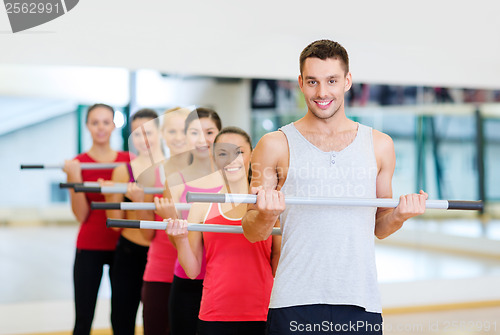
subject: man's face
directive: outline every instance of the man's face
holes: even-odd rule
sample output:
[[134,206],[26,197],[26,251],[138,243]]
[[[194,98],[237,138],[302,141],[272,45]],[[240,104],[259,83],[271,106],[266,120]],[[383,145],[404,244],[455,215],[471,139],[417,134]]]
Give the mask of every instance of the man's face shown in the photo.
[[334,116],[337,111],[344,105],[344,93],[350,89],[351,85],[351,73],[345,74],[341,60],[330,58],[323,60],[316,58],[307,58],[304,63],[302,74],[299,78],[299,85],[304,95],[306,103],[310,112],[319,119],[328,119]]

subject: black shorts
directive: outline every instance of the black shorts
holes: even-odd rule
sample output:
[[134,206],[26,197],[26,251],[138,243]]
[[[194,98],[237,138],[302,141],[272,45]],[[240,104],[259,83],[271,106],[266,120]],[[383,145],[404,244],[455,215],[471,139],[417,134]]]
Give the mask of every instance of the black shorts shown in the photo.
[[199,320],[198,335],[265,335],[266,321],[226,321],[222,322],[212,321],[207,321]]
[[382,335],[382,315],[379,313],[367,312],[363,307],[348,305],[335,305],[317,304],[313,305],[296,306],[281,308],[269,309],[266,328],[266,335],[305,334],[339,334],[347,333],[359,335],[363,334],[372,335]]

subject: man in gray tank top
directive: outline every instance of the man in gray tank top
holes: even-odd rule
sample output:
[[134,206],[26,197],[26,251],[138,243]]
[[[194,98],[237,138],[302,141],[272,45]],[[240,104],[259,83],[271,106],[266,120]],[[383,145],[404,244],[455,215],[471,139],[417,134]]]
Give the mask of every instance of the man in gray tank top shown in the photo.
[[423,192],[401,196],[399,205],[395,209],[330,206],[285,206],[284,196],[360,198],[392,198],[392,178],[395,166],[395,154],[392,139],[387,135],[352,121],[346,117],[344,109],[344,94],[350,89],[352,82],[347,52],[340,44],[327,40],[319,40],[308,45],[300,55],[299,85],[304,95],[308,110],[303,118],[261,138],[252,155],[252,192],[257,195],[257,204],[250,206],[242,222],[246,238],[252,242],[268,239],[273,227],[282,224],[282,247],[269,307],[267,334],[328,333],[352,332],[358,334],[382,334],[381,304],[377,282],[374,248],[374,237],[382,239],[397,231],[407,219],[424,213],[427,194]]

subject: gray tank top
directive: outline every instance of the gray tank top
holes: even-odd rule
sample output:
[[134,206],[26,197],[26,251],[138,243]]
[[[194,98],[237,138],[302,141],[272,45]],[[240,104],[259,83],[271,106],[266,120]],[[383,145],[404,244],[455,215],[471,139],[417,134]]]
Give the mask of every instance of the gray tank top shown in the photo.
[[[270,308],[275,308],[315,304],[341,304],[362,306],[366,311],[379,313],[382,311],[377,280],[374,247],[374,232],[376,208],[333,206],[289,205],[280,216],[282,231],[282,241],[281,254],[271,297]],[[341,151],[324,152],[309,142],[291,123],[279,129],[285,134],[288,141],[290,158],[288,174],[282,190],[286,197],[309,197],[376,198],[376,188],[377,166],[373,145],[372,128],[359,124],[357,134],[352,143]]]

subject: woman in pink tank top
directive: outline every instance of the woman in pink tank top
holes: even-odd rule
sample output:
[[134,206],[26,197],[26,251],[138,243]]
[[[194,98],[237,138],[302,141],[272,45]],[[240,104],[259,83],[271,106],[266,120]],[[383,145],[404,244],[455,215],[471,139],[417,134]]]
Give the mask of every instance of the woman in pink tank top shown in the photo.
[[[205,108],[198,108],[187,116],[184,127],[187,143],[193,158],[191,164],[177,173],[171,174],[167,179],[167,183],[174,202],[186,202],[186,195],[187,191],[206,192],[217,192],[221,189],[222,181],[218,178],[214,179],[212,175],[215,170],[211,152],[212,144],[221,127],[221,120],[215,111]],[[168,302],[168,317],[170,324],[171,334],[177,334],[186,335],[195,334],[202,291],[203,276],[193,280],[187,277],[180,265],[176,262],[173,275],[170,280],[171,286]],[[157,232],[157,236],[163,240],[169,241],[167,233]],[[158,214],[166,218],[170,218],[169,211],[164,213],[157,211]],[[179,216],[187,217],[187,211],[183,211]],[[160,201],[155,198],[156,203]]]
[[[178,260],[190,278],[196,278],[202,270],[204,248],[206,252],[206,270],[199,317],[198,335],[230,334],[250,334],[255,335],[264,334],[274,271],[277,265],[281,240],[275,236],[259,243],[250,243],[243,235],[235,234],[187,232],[187,220],[175,220],[169,219],[167,232],[175,242],[178,252]],[[237,127],[229,127],[223,129],[216,138],[214,146],[214,157],[221,176],[226,182],[221,192],[248,193],[248,175],[251,150],[251,142],[247,133]],[[241,220],[247,209],[245,204],[193,204],[188,217],[190,223],[199,223],[233,225],[241,225]],[[165,201],[159,201],[159,205],[168,206]]]

